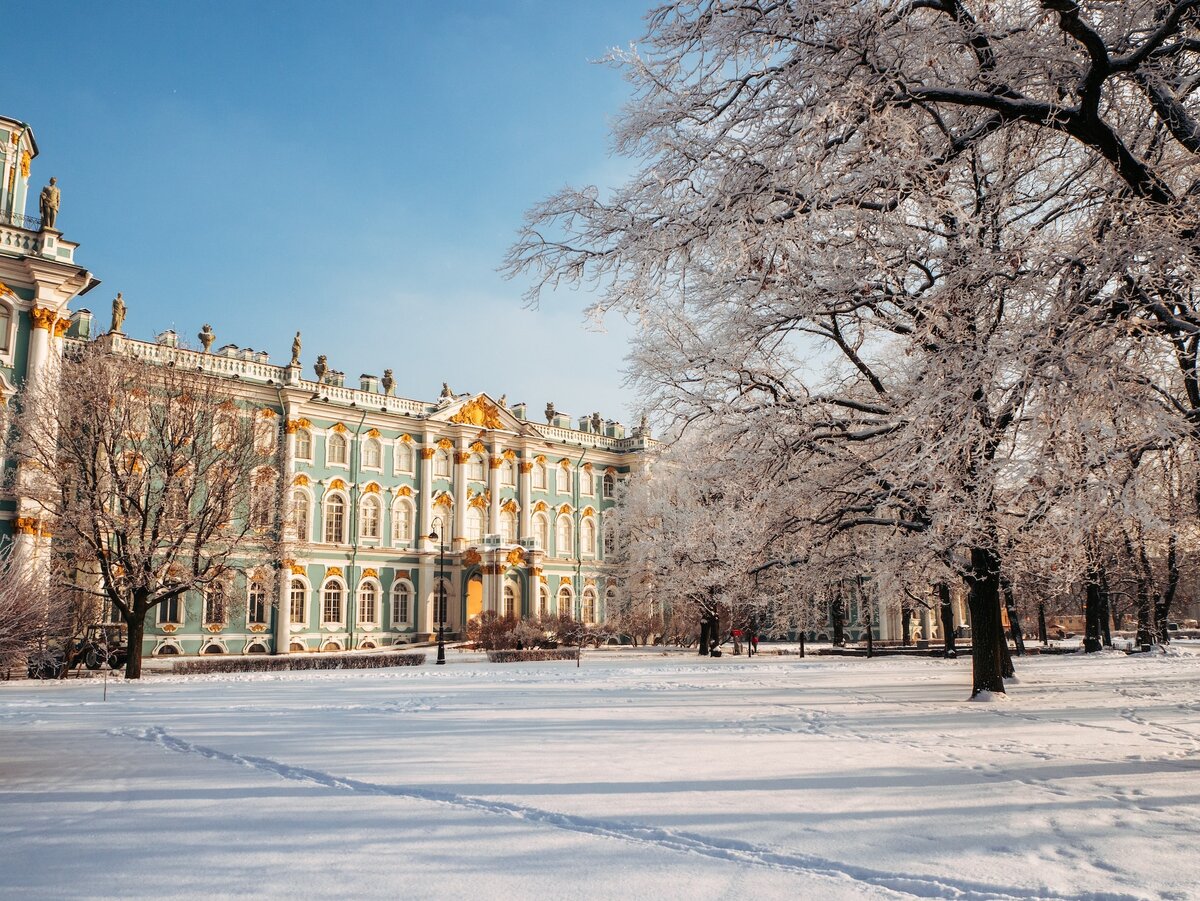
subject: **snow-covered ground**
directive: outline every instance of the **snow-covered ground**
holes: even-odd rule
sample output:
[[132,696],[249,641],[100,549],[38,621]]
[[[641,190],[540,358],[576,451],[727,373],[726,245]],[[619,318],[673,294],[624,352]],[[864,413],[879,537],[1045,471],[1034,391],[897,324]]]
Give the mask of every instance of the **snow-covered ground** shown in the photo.
[[0,897],[25,899],[206,897],[701,898],[1200,898],[1200,654],[1179,646],[1166,656],[1083,655],[1023,660],[1008,701],[968,703],[969,661],[772,657],[702,660],[687,654],[625,651],[587,653],[580,669],[572,663],[496,665],[457,653],[448,666],[339,673],[147,678],[140,684],[109,683],[106,703],[99,680],[0,684]]

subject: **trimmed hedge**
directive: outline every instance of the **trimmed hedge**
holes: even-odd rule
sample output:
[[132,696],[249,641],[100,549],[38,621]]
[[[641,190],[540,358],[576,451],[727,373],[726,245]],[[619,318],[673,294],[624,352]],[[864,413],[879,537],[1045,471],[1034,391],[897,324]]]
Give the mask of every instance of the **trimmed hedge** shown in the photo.
[[250,656],[232,657],[214,656],[183,660],[174,663],[172,672],[176,674],[190,674],[344,669],[370,669],[401,666],[420,666],[426,661],[426,654],[417,652],[385,652],[368,654],[341,654],[319,653],[306,655]]
[[501,663],[535,661],[570,660],[576,660],[579,651],[576,647],[568,649],[539,649],[517,650],[493,650],[486,652],[490,662]]

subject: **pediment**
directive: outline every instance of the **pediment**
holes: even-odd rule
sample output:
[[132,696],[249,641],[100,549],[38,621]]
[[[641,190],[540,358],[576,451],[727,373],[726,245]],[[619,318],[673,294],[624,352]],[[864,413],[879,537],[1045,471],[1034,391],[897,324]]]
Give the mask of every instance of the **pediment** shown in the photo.
[[482,393],[453,401],[430,415],[429,420],[461,424],[489,430],[498,430],[524,433],[530,424],[517,418],[506,408],[501,406],[486,394]]

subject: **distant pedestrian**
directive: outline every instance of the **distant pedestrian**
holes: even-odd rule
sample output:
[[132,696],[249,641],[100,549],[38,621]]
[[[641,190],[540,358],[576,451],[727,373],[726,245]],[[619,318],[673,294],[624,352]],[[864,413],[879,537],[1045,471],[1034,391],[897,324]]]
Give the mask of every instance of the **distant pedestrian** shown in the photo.
[[758,633],[752,631],[750,635],[750,655],[752,656],[758,652]]

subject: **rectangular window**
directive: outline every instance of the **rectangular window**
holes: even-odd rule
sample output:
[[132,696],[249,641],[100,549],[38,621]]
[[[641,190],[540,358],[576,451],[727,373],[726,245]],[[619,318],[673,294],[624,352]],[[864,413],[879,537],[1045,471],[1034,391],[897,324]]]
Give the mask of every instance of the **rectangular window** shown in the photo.
[[174,597],[161,602],[158,606],[158,615],[157,622],[160,624],[172,624],[179,625],[183,623],[183,619],[181,615],[182,607],[179,597]]
[[0,353],[8,353],[11,348],[10,335],[12,320],[12,314],[8,307],[0,303]]

